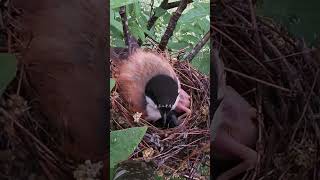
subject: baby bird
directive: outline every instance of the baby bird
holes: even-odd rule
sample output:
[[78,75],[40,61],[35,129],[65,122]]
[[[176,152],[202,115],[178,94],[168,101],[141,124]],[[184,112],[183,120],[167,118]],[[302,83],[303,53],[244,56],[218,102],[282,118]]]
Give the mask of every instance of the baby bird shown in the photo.
[[163,126],[168,127],[174,127],[178,125],[177,118],[177,113],[181,113],[185,112],[189,113],[192,111],[189,109],[190,103],[190,96],[182,89],[178,78],[172,67],[164,57],[158,54],[140,49],[136,49],[133,53],[128,56],[126,60],[116,61],[118,64],[119,75],[116,80],[119,88],[119,92],[129,104],[134,112],[142,112],[145,119],[152,122],[160,121]]
[[[229,180],[250,169],[254,168],[257,161],[257,153],[254,149],[258,136],[258,130],[254,121],[256,118],[256,109],[251,106],[242,96],[231,87],[226,85],[226,82],[223,63],[218,56],[218,52],[214,50],[214,57],[217,70],[218,82],[218,99],[222,100],[213,117],[213,121],[211,127],[211,140],[213,144],[214,158],[218,160],[231,161],[240,161],[239,164],[223,173],[218,178],[218,180]],[[219,164],[215,165],[219,167]]]

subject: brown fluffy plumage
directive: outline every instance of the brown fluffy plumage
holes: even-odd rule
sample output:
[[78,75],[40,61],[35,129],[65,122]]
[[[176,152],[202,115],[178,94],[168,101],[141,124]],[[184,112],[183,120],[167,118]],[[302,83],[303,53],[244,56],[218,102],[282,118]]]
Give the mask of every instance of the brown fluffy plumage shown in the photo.
[[172,67],[166,59],[162,55],[140,49],[138,49],[124,61],[116,61],[119,72],[119,76],[117,78],[117,83],[119,88],[119,92],[127,101],[130,105],[132,110],[135,112],[142,112],[144,117],[146,116],[145,107],[146,100],[144,94],[146,85],[149,80],[156,75],[163,74],[167,75],[171,77],[176,81],[179,82],[177,77]]

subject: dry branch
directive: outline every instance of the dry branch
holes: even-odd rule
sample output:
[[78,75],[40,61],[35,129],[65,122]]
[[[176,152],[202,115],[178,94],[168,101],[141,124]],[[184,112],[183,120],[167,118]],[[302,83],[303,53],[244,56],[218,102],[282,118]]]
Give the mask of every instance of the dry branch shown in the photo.
[[169,21],[169,23],[165,32],[161,39],[159,46],[160,49],[163,50],[165,49],[169,41],[169,40],[173,34],[173,32],[180,17],[181,17],[182,13],[185,9],[187,7],[188,1],[189,0],[181,0],[181,1],[176,11],[174,12]]
[[121,17],[123,28],[124,36],[125,40],[125,44],[127,45],[129,51],[128,52],[130,55],[134,49],[139,47],[137,40],[130,34],[128,24],[128,20],[126,14],[126,8],[127,7],[123,6],[121,7],[120,8],[119,13]]
[[192,50],[185,55],[187,56],[183,59],[190,62],[191,63],[193,59],[199,52],[202,48],[208,41],[210,38],[210,29],[205,35],[196,45],[197,46],[194,46]]
[[[178,7],[181,1],[179,1],[168,3],[168,0],[163,0],[159,7],[160,8],[164,9],[165,10],[166,10]],[[152,28],[159,17],[157,16],[156,15],[155,11],[148,21],[147,25],[147,29],[150,30]],[[188,3],[192,3],[194,1],[192,0],[188,0],[187,4]]]

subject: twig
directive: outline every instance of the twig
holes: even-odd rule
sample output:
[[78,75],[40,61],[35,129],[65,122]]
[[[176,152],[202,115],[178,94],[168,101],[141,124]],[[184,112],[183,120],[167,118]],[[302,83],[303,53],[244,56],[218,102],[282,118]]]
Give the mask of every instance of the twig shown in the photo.
[[[154,12],[154,13],[150,18],[148,21],[147,25],[147,29],[150,30],[153,26],[159,17],[156,16],[156,12]],[[169,0],[163,0],[160,5],[159,8],[165,9],[166,5],[167,7],[168,1]]]
[[313,119],[320,119],[320,114],[316,114],[310,117]]
[[212,28],[216,31],[223,35],[224,36],[232,42],[237,46],[245,53],[254,60],[257,64],[261,66],[264,71],[269,75],[271,75],[271,74],[267,68],[255,57],[249,52],[245,49],[238,43],[235,40],[225,33],[218,28],[212,25],[211,24],[211,28]]
[[170,19],[169,23],[165,32],[161,39],[159,46],[159,49],[164,50],[166,47],[169,41],[169,40],[173,34],[173,32],[180,17],[181,17],[182,13],[185,9],[187,7],[188,1],[189,0],[181,0],[181,1],[176,11],[175,11]]
[[305,114],[309,106],[309,103],[314,90],[316,83],[317,85],[317,81],[319,74],[320,70],[318,70],[314,79],[313,84],[310,91],[305,104],[301,115],[297,123],[296,124],[296,125],[291,137],[290,143],[293,143],[295,136],[300,125],[305,116]]
[[[170,9],[178,7],[181,1],[182,0],[168,3],[166,7],[164,8],[166,9]],[[187,2],[188,4],[193,2],[193,0],[187,0]]]
[[150,15],[148,16],[151,16],[154,8],[154,0],[151,0],[150,11]]
[[230,69],[226,67],[225,70],[231,73],[236,74],[243,77],[265,85],[271,87],[278,89],[282,91],[283,91],[287,92],[292,93],[293,91],[289,89],[276,85],[269,82],[267,82],[263,80],[258,79],[244,74],[240,72]]
[[[179,6],[179,5],[181,1],[177,1],[169,3],[168,4],[168,0],[163,0],[159,7],[160,8],[164,9],[165,10],[171,9]],[[157,16],[156,15],[155,11],[148,21],[147,25],[147,29],[150,30],[152,28],[159,17]],[[188,4],[193,2],[193,0],[188,0]]]
[[119,13],[121,17],[123,28],[123,30],[125,41],[126,46],[129,46],[129,35],[128,22],[126,14],[126,8],[127,7],[124,6],[120,7]]
[[24,71],[24,65],[25,64],[21,63],[21,68],[19,78],[18,86],[16,94],[19,95],[20,93],[22,83]]
[[254,31],[255,32],[254,35],[255,40],[258,46],[257,48],[259,53],[259,58],[264,58],[262,46],[260,36],[258,29],[256,20],[256,16],[252,1],[253,0],[248,0],[250,9],[251,16],[252,28]]
[[263,124],[264,120],[263,114],[262,111],[262,101],[263,103],[261,92],[262,89],[261,86],[258,86],[258,88],[256,98],[256,102],[258,109],[258,113],[257,117],[258,123],[258,132],[259,130],[258,136],[258,140],[256,144],[258,157],[257,162],[254,173],[252,177],[252,180],[256,179],[257,174],[261,173],[260,172],[260,165],[262,158],[263,150],[262,137],[262,133],[264,126]]
[[132,52],[134,49],[139,47],[139,45],[136,39],[129,33],[128,20],[126,14],[126,8],[127,7],[124,6],[120,7],[119,13],[121,17],[123,26],[124,37],[125,39],[125,43],[128,47],[129,56]]
[[[305,53],[310,53],[316,50],[312,49],[309,49],[311,50],[307,50],[299,52],[293,53],[286,55],[284,55],[280,57],[270,59],[265,61],[265,63],[273,62],[281,60],[283,60],[283,58],[286,58],[296,56],[301,55]],[[290,60],[289,58],[288,60]]]
[[288,62],[284,56],[279,50],[267,37],[263,36],[262,37],[262,38],[271,48],[277,55],[277,56],[281,57],[284,63],[289,71],[289,73],[292,73],[293,70],[291,65]]
[[187,53],[185,58],[183,59],[190,62],[191,63],[193,59],[199,52],[202,48],[208,41],[210,37],[210,29],[205,35],[194,47],[191,51]]

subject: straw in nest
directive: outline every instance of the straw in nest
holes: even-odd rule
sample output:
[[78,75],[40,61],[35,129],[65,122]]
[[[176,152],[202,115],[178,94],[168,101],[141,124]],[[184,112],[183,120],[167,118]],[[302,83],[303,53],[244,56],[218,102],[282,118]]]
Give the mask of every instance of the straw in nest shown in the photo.
[[214,32],[213,40],[220,50],[220,54],[225,63],[229,83],[258,109],[259,137],[257,144],[258,164],[254,170],[247,173],[244,179],[312,179],[315,173],[319,173],[319,168],[316,164],[320,162],[318,150],[320,142],[320,126],[317,115],[320,111],[319,107],[320,101],[320,71],[319,50],[308,48],[303,40],[295,39],[283,28],[271,20],[256,16],[252,4],[236,1],[223,4],[220,14],[213,18],[215,22],[212,27]]

